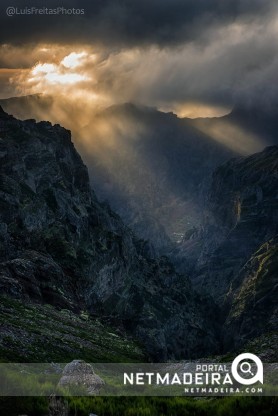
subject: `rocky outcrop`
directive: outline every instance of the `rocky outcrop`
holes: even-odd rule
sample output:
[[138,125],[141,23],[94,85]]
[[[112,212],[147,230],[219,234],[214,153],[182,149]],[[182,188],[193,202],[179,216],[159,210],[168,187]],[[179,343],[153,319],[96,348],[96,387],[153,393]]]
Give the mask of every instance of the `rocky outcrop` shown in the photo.
[[198,356],[217,350],[218,342],[215,337],[216,324],[215,319],[216,311],[213,307],[207,312],[206,302],[195,295],[187,278],[177,274],[167,258],[151,259],[148,244],[138,239],[107,206],[99,203],[91,189],[87,170],[72,143],[70,132],[57,125],[46,122],[37,123],[33,120],[20,121],[0,111],[0,258],[1,266],[0,285],[3,293],[21,300],[51,304],[57,307],[75,310],[87,310],[92,316],[101,317],[114,325],[123,325],[131,333],[139,339],[152,359],[161,360],[171,357],[177,358]]
[[79,388],[85,389],[88,395],[94,395],[99,394],[100,390],[105,384],[103,380],[95,373],[92,366],[83,360],[73,360],[72,362],[66,365],[63,371],[61,379],[59,380],[58,387],[70,389]]

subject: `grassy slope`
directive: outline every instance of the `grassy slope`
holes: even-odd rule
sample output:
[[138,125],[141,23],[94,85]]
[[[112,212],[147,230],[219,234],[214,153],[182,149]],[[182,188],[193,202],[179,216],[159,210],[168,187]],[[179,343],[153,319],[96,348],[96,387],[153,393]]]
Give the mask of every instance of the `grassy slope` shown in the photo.
[[[64,310],[60,311],[48,305],[23,304],[19,301],[0,297],[0,361],[7,361],[43,362],[50,361],[69,361],[75,358],[82,358],[90,362],[145,361],[146,359],[138,346],[132,341],[123,336],[119,336],[112,328],[102,324],[97,320],[89,319],[86,314],[76,315],[69,311]],[[177,397],[170,398],[156,397],[80,397],[67,398],[67,406],[71,415],[86,416],[90,413],[108,416],[167,416],[191,415],[200,416],[251,416],[255,414],[259,416],[277,416],[277,398],[242,397],[238,398],[231,397],[223,398],[200,399]],[[12,398],[0,397],[0,416],[4,415],[15,416],[19,414],[28,414],[28,416],[44,416],[48,414],[48,399],[43,397],[39,398]],[[260,352],[262,345],[266,346],[265,336],[263,340],[257,340],[252,349],[256,353]]]
[[83,359],[89,362],[142,362],[146,360],[141,350],[136,343],[123,335],[119,335],[115,330],[95,319],[89,318],[85,313],[77,315],[67,310],[58,310],[49,305],[23,304],[19,301],[1,296],[0,301],[0,361],[25,362],[68,362],[74,359]]

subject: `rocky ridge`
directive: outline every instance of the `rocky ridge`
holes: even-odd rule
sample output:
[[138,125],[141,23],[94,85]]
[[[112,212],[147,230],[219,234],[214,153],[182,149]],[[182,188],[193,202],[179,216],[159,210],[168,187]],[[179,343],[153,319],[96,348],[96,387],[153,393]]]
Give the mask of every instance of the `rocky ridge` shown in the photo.
[[[130,103],[111,106],[97,114],[93,113],[87,116],[87,125],[80,125],[78,116],[80,109],[74,109],[67,105],[65,114],[76,113],[77,117],[65,117],[63,123],[72,130],[74,144],[88,168],[95,192],[99,200],[108,201],[114,212],[118,213],[124,221],[140,238],[150,241],[153,246],[153,252],[168,255],[182,236],[179,231],[186,232],[200,223],[202,204],[201,191],[207,187],[207,181],[203,182],[219,164],[239,154],[196,128],[191,119],[181,119],[172,113],[166,113],[150,107]],[[46,95],[32,95],[0,100],[0,104],[4,109],[20,118],[32,117],[40,121],[42,116],[53,122],[57,122],[56,98]]]
[[99,203],[91,189],[87,169],[72,144],[70,132],[58,125],[32,120],[20,121],[0,110],[0,258],[1,264],[0,285],[2,294],[24,302],[48,303],[57,307],[74,311],[87,310],[91,316],[104,318],[113,324],[121,325],[141,342],[148,354],[156,361],[171,358],[192,357],[217,350],[218,344],[215,335],[216,327],[215,318],[216,310],[212,307],[208,313],[205,301],[193,292],[189,281],[185,276],[177,274],[167,258],[150,259],[148,243],[138,239],[107,206]]

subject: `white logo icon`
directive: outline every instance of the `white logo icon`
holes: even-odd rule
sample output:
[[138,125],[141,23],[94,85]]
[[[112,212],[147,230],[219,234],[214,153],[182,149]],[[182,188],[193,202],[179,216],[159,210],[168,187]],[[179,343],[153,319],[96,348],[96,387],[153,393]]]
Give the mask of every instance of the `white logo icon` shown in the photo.
[[[244,385],[249,385],[253,384],[259,380],[263,385],[263,366],[262,362],[259,357],[253,354],[249,353],[244,353],[237,356],[234,360],[231,367],[232,374],[235,380]],[[238,372],[238,366],[241,361],[239,368],[242,373],[251,375],[251,378],[245,378],[241,376]],[[252,366],[249,362],[243,360],[252,360],[256,365],[256,370],[255,375],[252,370]]]

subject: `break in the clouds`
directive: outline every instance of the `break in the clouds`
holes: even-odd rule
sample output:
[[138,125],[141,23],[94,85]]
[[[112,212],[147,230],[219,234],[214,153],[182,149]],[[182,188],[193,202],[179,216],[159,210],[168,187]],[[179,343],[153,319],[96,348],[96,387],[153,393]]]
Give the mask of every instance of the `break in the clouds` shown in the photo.
[[[176,112],[182,116],[207,116],[225,113],[237,102],[252,103],[258,100],[265,106],[270,106],[277,101],[276,80],[278,69],[278,48],[277,43],[278,29],[277,0],[138,0],[67,1],[65,7],[85,8],[84,16],[4,16],[4,10],[11,3],[4,1],[1,5],[2,11],[1,20],[0,79],[2,96],[36,93],[41,92],[86,101],[97,108],[124,101],[134,101]],[[47,1],[47,8],[61,6],[54,1]],[[24,1],[12,3],[18,7],[29,6]],[[41,7],[46,5],[37,1],[29,5]]]

